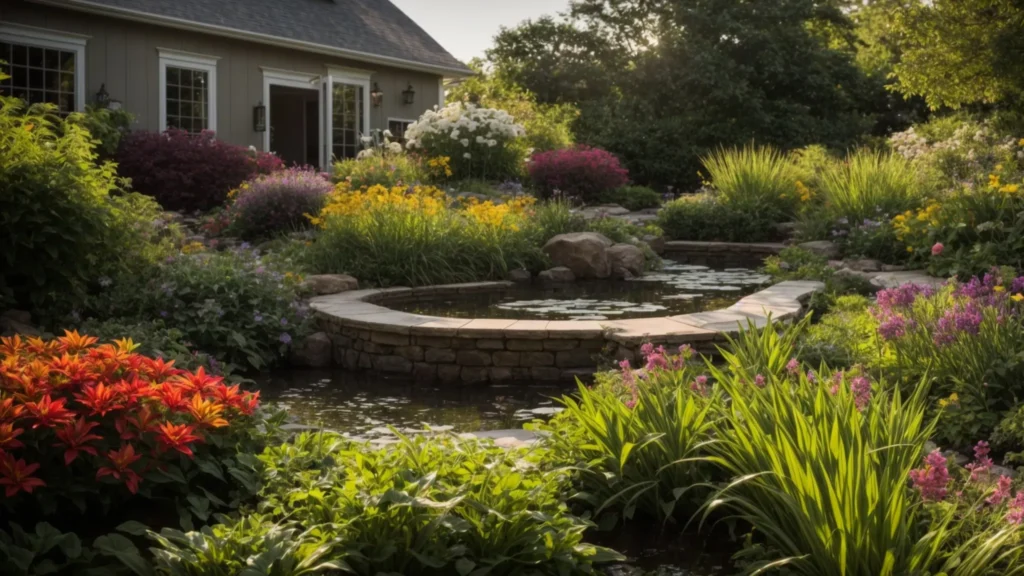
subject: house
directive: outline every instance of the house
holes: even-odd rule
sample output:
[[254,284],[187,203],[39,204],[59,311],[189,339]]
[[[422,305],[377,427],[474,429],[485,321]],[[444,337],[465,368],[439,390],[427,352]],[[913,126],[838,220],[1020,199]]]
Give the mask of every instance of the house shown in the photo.
[[397,136],[424,111],[444,101],[443,79],[463,77],[473,73],[388,0],[0,0],[0,58],[11,78],[0,82],[0,93],[56,104],[63,113],[84,110],[87,104],[99,103],[126,109],[135,116],[137,129],[160,131],[173,127],[191,131],[212,130],[223,140],[279,154],[287,162],[327,166],[332,158],[354,157],[360,149],[360,136],[376,129],[389,129]]

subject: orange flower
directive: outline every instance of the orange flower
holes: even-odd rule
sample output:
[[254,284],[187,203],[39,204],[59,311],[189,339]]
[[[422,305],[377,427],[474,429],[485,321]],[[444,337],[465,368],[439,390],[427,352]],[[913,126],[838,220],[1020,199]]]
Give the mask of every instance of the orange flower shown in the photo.
[[79,335],[78,331],[69,331],[65,330],[65,337],[57,338],[58,348],[61,352],[77,353],[93,345],[99,340],[95,337]]
[[74,395],[77,400],[83,405],[91,410],[91,415],[105,416],[109,412],[123,408],[124,404],[123,400],[115,387],[108,387],[103,383],[84,388],[83,393]]
[[170,422],[165,422],[158,427],[157,441],[166,448],[172,448],[188,456],[193,456],[193,453],[187,444],[197,441],[202,441],[201,437],[194,434],[195,430],[194,426],[190,425],[182,424],[177,425]]
[[198,425],[206,427],[211,427],[215,428],[229,425],[228,421],[220,416],[224,409],[224,406],[211,400],[204,400],[200,394],[195,394],[192,398],[191,404],[189,410]]
[[65,465],[68,465],[77,458],[80,452],[84,452],[96,456],[97,452],[95,448],[84,444],[91,440],[102,440],[101,436],[90,433],[91,429],[99,425],[97,422],[87,422],[84,417],[80,417],[73,423],[65,424],[64,428],[56,431],[57,437],[62,441],[53,445],[59,447],[63,445],[67,447],[64,455]]
[[229,406],[233,406],[241,401],[241,395],[239,389],[239,385],[228,386],[223,384],[219,384],[206,390],[206,394],[217,401]]
[[121,380],[114,385],[114,389],[124,397],[125,407],[131,408],[138,404],[140,400],[151,398],[155,399],[159,397],[159,389],[150,383],[135,376],[128,380]]
[[24,345],[19,335],[17,334],[11,337],[0,337],[0,355],[9,356],[17,356],[24,347]]
[[0,402],[0,422],[12,421],[20,417],[24,409],[24,406],[20,404],[16,405],[13,398],[6,398]]
[[[158,415],[147,406],[143,405],[131,414],[117,420],[115,425],[122,439],[129,440],[134,438],[141,434],[155,429]],[[135,429],[133,430],[127,428],[128,423]]]
[[[93,365],[77,355],[74,356],[64,353],[61,357],[52,359],[49,368],[51,372],[49,379],[50,389],[59,388],[67,384],[84,384],[95,380],[95,376],[93,372]],[[56,374],[62,378],[55,378]]]
[[246,393],[236,407],[240,412],[247,416],[253,414],[258,406],[260,392]]
[[9,498],[21,491],[30,493],[37,487],[46,486],[43,481],[30,475],[40,467],[38,463],[28,465],[24,459],[15,460],[14,455],[3,453],[0,458],[0,485],[5,486],[5,496]]
[[147,358],[142,370],[150,380],[161,382],[171,377],[181,374],[184,371],[174,368],[174,360],[166,361],[162,358],[152,359]]
[[174,412],[182,412],[187,410],[189,405],[189,401],[184,394],[184,392],[180,387],[168,382],[162,384],[157,392],[157,397],[165,407]]
[[212,376],[206,373],[203,367],[199,367],[195,374],[187,372],[175,378],[174,382],[188,392],[202,392],[208,387],[216,386],[223,381],[223,377]]
[[109,452],[107,456],[112,466],[101,467],[97,472],[96,479],[109,475],[116,479],[123,480],[131,493],[136,493],[141,478],[135,471],[130,468],[131,464],[140,459],[141,455],[135,453],[133,445],[125,443],[119,450]]
[[41,425],[49,427],[64,424],[71,421],[74,417],[73,413],[65,408],[66,399],[62,398],[51,402],[50,394],[45,394],[42,399],[37,402],[29,402],[25,403],[25,408],[36,420],[32,427],[33,429],[37,428]]
[[22,447],[24,446],[22,442],[15,439],[25,431],[21,428],[14,428],[14,424],[10,422],[6,423],[0,423],[0,450],[4,450]]

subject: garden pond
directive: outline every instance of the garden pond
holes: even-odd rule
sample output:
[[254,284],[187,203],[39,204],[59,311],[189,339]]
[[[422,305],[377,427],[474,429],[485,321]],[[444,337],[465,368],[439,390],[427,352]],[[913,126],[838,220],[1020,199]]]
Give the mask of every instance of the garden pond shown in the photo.
[[[410,380],[337,370],[280,370],[257,379],[262,399],[286,409],[295,423],[333,430],[352,438],[379,442],[391,436],[390,426],[403,433],[416,433],[428,427],[460,433],[520,429],[525,422],[548,418],[562,409],[556,399],[573,391],[573,386],[547,384],[527,385],[520,384],[459,387],[433,387],[414,384]],[[594,533],[593,541],[617,549],[631,558],[629,563],[610,567],[604,572],[610,576],[716,576],[724,574],[735,546],[725,540],[679,532],[671,527],[661,534],[656,526],[632,526],[609,533]]]
[[424,300],[389,303],[390,308],[412,313],[443,317],[566,320],[601,320],[669,316],[725,308],[768,283],[771,277],[749,268],[716,268],[664,260],[662,267],[641,277],[629,280],[591,280],[560,284],[540,283],[518,284],[504,290],[474,294],[440,295]]

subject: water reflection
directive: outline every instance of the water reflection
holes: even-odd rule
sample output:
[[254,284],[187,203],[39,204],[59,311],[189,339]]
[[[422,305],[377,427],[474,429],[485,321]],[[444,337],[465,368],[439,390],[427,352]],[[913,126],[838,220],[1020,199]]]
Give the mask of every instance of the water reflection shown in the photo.
[[572,391],[572,386],[555,386],[549,385],[527,386],[521,384],[455,387],[433,387],[414,384],[406,379],[390,379],[377,374],[348,372],[340,370],[282,370],[258,380],[262,398],[280,405],[299,423],[327,428],[355,438],[372,439],[389,435],[388,425],[403,431],[419,431],[426,427],[449,427],[456,432],[467,432],[521,428],[523,423],[534,419],[548,417],[561,409],[554,399]]

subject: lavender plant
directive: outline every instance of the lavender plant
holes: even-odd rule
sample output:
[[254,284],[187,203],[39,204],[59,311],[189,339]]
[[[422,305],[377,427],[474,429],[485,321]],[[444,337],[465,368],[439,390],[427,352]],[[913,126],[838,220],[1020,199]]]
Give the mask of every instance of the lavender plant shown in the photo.
[[229,210],[230,231],[248,240],[265,239],[279,234],[305,228],[310,224],[306,214],[317,214],[324,205],[327,193],[334,188],[326,175],[307,168],[292,168],[256,178],[245,183],[233,194],[234,201]]

